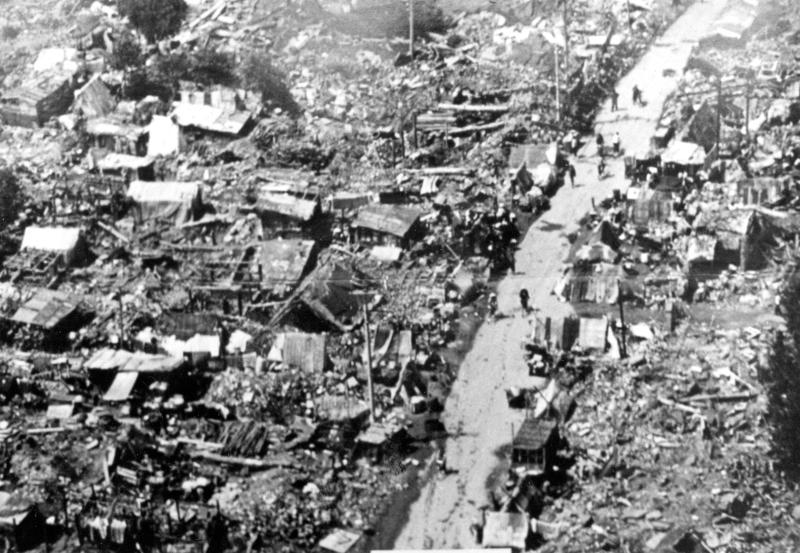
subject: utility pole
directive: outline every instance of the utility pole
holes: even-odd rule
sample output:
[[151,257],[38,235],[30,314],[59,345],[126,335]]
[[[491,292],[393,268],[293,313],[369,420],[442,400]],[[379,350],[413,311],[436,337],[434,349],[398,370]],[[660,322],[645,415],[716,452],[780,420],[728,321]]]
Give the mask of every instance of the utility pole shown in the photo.
[[565,67],[565,82],[568,87],[569,69],[569,58],[570,52],[569,41],[570,43],[568,27],[569,25],[568,0],[562,0],[563,10],[564,39],[565,43],[565,53],[564,57]]
[[623,300],[623,296],[621,283],[618,279],[617,283],[618,287],[618,301],[620,317],[622,343],[621,358],[627,358],[627,354],[626,333],[624,313]]
[[554,55],[555,61],[554,65],[555,71],[555,96],[557,116],[557,120],[560,124],[561,120],[560,95],[559,70],[559,66],[558,45],[554,43]]
[[629,31],[630,32],[632,32],[632,19],[630,9],[630,0],[626,0],[626,11],[627,23]]
[[371,339],[369,325],[369,313],[367,303],[363,303],[364,330],[367,354],[367,369],[368,395],[370,414],[370,421],[374,423],[375,415],[374,394],[373,377],[372,373],[373,369],[372,364],[372,360]]
[[721,116],[722,88],[722,79],[721,75],[717,75],[717,99],[716,122],[716,155],[718,159],[720,155],[721,127]]
[[414,58],[414,0],[409,0],[409,55],[412,61]]

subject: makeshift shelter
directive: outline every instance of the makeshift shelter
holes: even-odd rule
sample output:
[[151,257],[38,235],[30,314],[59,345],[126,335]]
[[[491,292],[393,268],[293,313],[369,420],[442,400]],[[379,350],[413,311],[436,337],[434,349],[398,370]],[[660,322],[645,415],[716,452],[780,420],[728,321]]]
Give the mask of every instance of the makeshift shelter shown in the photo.
[[75,80],[71,72],[56,72],[45,75],[37,75],[18,87],[4,92],[0,100],[0,114],[4,123],[8,125],[27,127],[41,126],[51,119],[67,112],[73,101],[73,91],[75,87]]
[[233,136],[239,136],[251,120],[251,114],[247,112],[232,112],[225,109],[207,105],[175,102],[171,116],[179,127],[224,135]]
[[755,178],[745,178],[740,180],[736,183],[737,195],[740,202],[746,205],[765,205],[777,201],[788,188],[792,185],[792,181],[790,177],[777,178],[769,177],[757,177]]
[[142,157],[134,155],[115,153],[108,153],[95,162],[95,167],[104,176],[125,177],[130,176],[132,180],[151,181],[155,179],[154,164],[154,160],[150,157]]
[[557,421],[530,418],[526,418],[513,439],[512,443],[511,464],[513,469],[521,469],[528,474],[543,474],[548,472],[552,467],[555,457],[555,453],[558,448],[559,436]]
[[302,198],[286,193],[277,194],[267,193],[259,196],[253,208],[261,217],[264,228],[272,233],[285,237],[289,235],[315,235],[313,229],[320,221],[322,213],[319,199],[315,197],[310,199]]
[[[46,254],[45,257],[51,258],[55,256],[58,260],[59,265],[68,266],[79,265],[88,259],[89,251],[83,236],[81,229],[72,227],[46,227],[30,226],[25,229],[21,246],[21,251],[27,255]],[[40,259],[37,263],[41,263]]]
[[37,289],[31,298],[24,302],[11,317],[12,321],[41,328],[48,331],[53,331],[57,329],[63,329],[72,316],[76,313],[80,302],[78,298],[64,292],[46,289]]
[[85,133],[91,137],[93,146],[115,153],[136,156],[144,156],[147,152],[147,139],[148,129],[121,121],[117,118],[107,116],[90,119],[86,122]]
[[28,499],[16,494],[11,494],[7,492],[0,492],[0,534],[10,541],[10,545],[16,551],[26,551],[39,545],[47,537],[47,526],[45,517],[37,505]]
[[423,212],[417,208],[403,206],[376,204],[371,204],[360,209],[356,218],[351,225],[354,239],[362,242],[396,246],[406,248],[414,241],[422,237],[423,229],[420,220]]
[[661,183],[664,187],[671,188],[679,185],[678,176],[682,171],[693,177],[696,173],[704,167],[708,158],[702,146],[689,142],[675,141],[661,154],[662,170],[662,178]]
[[645,229],[652,223],[658,223],[667,221],[671,216],[673,212],[673,202],[671,193],[647,188],[640,188],[638,196],[629,207],[629,219],[638,229]]
[[148,127],[148,133],[147,156],[168,156],[176,154],[184,150],[185,143],[183,135],[180,126],[175,123],[172,118],[160,115],[154,115]]
[[279,363],[288,367],[298,368],[308,373],[321,373],[329,367],[330,361],[327,355],[327,335],[316,333],[287,332],[278,334],[267,356],[268,361]]
[[624,277],[620,266],[601,262],[592,265],[588,268],[576,268],[569,272],[556,286],[556,293],[561,296],[567,301],[574,303],[583,302],[606,303],[611,304],[616,303],[620,292],[619,287],[619,281]]
[[526,545],[530,532],[530,517],[525,513],[499,512],[487,511],[485,515],[482,544],[485,549],[506,548],[521,552],[526,550]]
[[92,119],[102,117],[107,115],[112,112],[116,104],[115,100],[102,80],[99,73],[93,77],[82,87],[75,92],[75,99],[73,105],[73,111],[80,112],[85,118]]
[[197,217],[202,207],[201,182],[162,182],[132,181],[126,194],[137,204],[137,214],[139,221],[161,218],[173,220],[177,226]]
[[256,269],[262,288],[282,297],[293,291],[303,278],[312,268],[316,260],[317,251],[316,242],[312,240],[292,239],[276,239],[260,242],[257,247],[259,252],[255,258]]

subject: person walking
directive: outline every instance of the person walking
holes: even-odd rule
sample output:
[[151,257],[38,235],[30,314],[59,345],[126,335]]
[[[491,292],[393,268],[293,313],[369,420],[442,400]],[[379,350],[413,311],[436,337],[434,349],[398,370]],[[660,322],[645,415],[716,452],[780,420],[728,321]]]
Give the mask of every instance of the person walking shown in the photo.
[[597,152],[600,157],[603,157],[604,153],[604,138],[603,136],[599,131],[596,136],[596,140]]
[[576,169],[572,163],[569,163],[568,170],[568,174],[571,186],[571,188],[574,188],[575,186]]
[[619,93],[615,90],[617,89],[612,89],[611,94],[611,110],[612,112],[616,112],[619,108],[618,107],[618,103]]
[[522,308],[523,314],[527,314],[529,311],[529,300],[530,298],[528,290],[524,288],[519,291],[520,303]]
[[641,103],[641,91],[636,84],[635,86],[634,84],[632,91],[632,101],[633,105],[640,105]]
[[620,154],[621,144],[621,138],[619,134],[619,132],[615,132],[614,136],[612,140],[612,147],[615,155],[619,155]]
[[606,168],[605,162],[603,157],[601,156],[598,163],[597,169],[598,175],[598,179],[602,179],[604,177]]

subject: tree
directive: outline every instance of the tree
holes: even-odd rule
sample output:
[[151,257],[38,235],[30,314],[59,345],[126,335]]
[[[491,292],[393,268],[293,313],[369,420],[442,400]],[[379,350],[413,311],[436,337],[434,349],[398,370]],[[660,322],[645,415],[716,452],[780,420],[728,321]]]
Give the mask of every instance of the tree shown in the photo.
[[118,0],[118,10],[121,16],[127,17],[132,25],[151,43],[173,35],[180,29],[181,24],[187,13],[188,7],[185,0]]
[[0,169],[0,230],[3,230],[16,221],[20,210],[22,209],[24,201],[22,190],[14,173],[8,169]]
[[269,54],[265,52],[251,52],[244,57],[240,66],[240,79],[244,87],[261,93],[263,104],[271,104],[284,110],[293,115],[300,114],[300,109],[286,83],[286,77],[272,63]]
[[138,41],[132,32],[123,32],[114,42],[113,51],[111,58],[111,64],[114,69],[122,70],[141,67],[144,61],[144,57]]
[[800,434],[797,430],[800,425],[800,372],[798,365],[800,346],[800,271],[795,270],[794,274],[789,278],[781,295],[781,305],[786,319],[787,333],[780,331],[776,334],[769,361],[769,371],[765,378],[768,382],[769,416],[772,427],[772,435],[775,449],[787,468],[792,468],[797,472],[800,461]]

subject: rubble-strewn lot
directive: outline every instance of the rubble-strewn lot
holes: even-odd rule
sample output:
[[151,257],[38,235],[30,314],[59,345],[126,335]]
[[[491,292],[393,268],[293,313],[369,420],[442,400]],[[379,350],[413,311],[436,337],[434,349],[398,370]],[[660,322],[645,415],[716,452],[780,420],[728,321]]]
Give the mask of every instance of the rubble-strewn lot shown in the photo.
[[[430,2],[415,2],[420,24],[413,60],[404,37],[405,11],[381,3],[193,1],[179,29],[148,44],[111,2],[64,1],[10,6],[0,30],[5,47],[0,140],[0,292],[2,487],[0,517],[3,538],[13,547],[69,550],[218,551],[341,551],[366,546],[395,499],[424,476],[431,449],[442,472],[449,470],[437,441],[447,430],[439,420],[458,362],[485,311],[493,277],[513,271],[519,237],[565,180],[570,152],[590,129],[597,105],[679,9],[666,2],[571,3],[568,59],[556,3],[499,2],[493,11],[441,12]],[[697,551],[789,551],[796,546],[796,497],[773,459],[765,388],[780,292],[797,250],[796,130],[797,92],[790,49],[774,36],[794,37],[792,26],[776,30],[731,1],[731,14],[749,21],[738,43],[723,19],[719,36],[708,37],[663,116],[663,133],[650,146],[621,153],[637,186],[598,204],[575,239],[570,264],[554,293],[575,304],[583,317],[553,322],[540,312],[525,352],[539,389],[509,390],[509,404],[531,414],[517,434],[477,536],[485,546],[542,546],[554,551],[642,550],[682,539]],[[725,91],[719,148],[715,128],[717,79]],[[627,321],[616,323],[617,304],[628,310]]]

